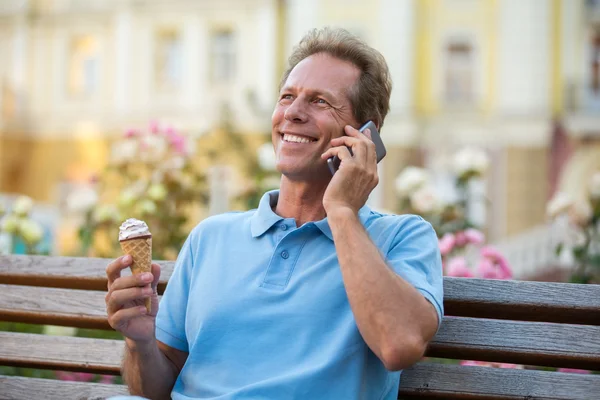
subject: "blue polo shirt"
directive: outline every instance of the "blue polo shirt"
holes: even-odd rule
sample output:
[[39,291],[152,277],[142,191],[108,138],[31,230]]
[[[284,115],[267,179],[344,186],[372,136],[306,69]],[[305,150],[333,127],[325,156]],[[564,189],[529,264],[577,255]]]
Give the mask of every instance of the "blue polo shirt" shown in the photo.
[[[172,399],[397,399],[400,372],[389,372],[367,346],[359,332],[346,294],[330,228],[326,219],[296,227],[295,219],[279,217],[272,210],[278,199],[278,190],[264,194],[257,210],[213,216],[202,221],[191,233],[181,251],[161,302],[156,322],[156,339],[170,346],[190,354],[173,388]],[[359,211],[360,220],[392,269],[409,282],[433,304],[441,321],[443,306],[442,270],[436,235],[430,224],[415,215],[381,215],[366,206]]]

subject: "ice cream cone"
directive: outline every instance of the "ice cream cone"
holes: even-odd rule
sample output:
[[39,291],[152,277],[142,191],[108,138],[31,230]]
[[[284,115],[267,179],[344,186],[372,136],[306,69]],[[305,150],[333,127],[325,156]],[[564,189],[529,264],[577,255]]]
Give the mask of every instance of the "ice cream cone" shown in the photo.
[[[152,236],[146,236],[144,237],[138,237],[120,241],[121,248],[125,254],[129,254],[132,258],[131,270],[134,275],[146,272],[151,272],[152,254]],[[145,298],[145,305],[148,313],[151,313],[151,298]]]

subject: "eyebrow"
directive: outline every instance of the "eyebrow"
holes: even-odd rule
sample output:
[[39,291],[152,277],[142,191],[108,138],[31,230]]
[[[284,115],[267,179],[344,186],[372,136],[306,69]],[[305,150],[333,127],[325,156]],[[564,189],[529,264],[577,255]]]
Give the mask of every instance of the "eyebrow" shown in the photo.
[[[321,95],[329,98],[333,100],[338,98],[331,92],[327,90],[315,89],[306,89],[307,92],[313,95]],[[291,91],[299,91],[299,88],[295,86],[283,86],[280,92]]]

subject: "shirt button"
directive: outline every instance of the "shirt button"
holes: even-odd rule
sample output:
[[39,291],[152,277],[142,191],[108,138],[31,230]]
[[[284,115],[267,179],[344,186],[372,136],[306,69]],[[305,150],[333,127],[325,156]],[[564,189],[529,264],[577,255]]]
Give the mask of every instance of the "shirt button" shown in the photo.
[[288,229],[287,225],[283,224],[281,226],[280,224],[280,229],[284,231],[286,231]]
[[287,259],[289,258],[289,254],[288,252],[284,250],[283,252],[282,250],[281,256],[283,259]]

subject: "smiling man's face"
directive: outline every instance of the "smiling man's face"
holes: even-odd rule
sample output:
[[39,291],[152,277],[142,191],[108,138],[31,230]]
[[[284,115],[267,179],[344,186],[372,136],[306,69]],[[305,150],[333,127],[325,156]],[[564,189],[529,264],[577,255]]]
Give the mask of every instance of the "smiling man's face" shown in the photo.
[[348,91],[353,87],[360,75],[360,70],[349,62],[338,59],[324,53],[318,53],[303,60],[294,67],[280,91],[279,98],[272,117],[272,139],[277,157],[277,169],[288,177],[295,180],[320,180],[331,177],[325,161],[320,158],[321,154],[330,147],[331,139],[342,136],[345,125],[357,126],[358,124],[354,117]]

